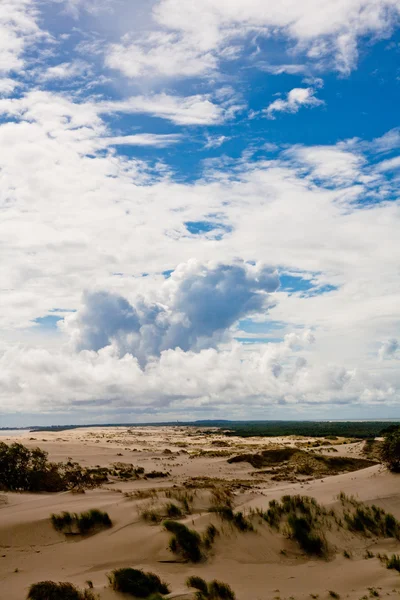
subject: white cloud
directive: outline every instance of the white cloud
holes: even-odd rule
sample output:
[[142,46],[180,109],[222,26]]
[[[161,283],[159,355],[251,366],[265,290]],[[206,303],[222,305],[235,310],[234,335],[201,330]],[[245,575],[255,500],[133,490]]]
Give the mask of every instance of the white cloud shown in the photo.
[[8,78],[0,78],[0,96],[8,96],[12,94],[15,89],[19,86],[18,82],[12,79]]
[[389,171],[393,171],[400,168],[400,156],[398,156],[383,161],[378,164],[377,166],[377,170],[381,172]]
[[281,99],[278,99],[272,102],[263,112],[270,118],[275,118],[275,113],[280,112],[296,113],[302,107],[313,107],[323,105],[323,101],[315,97],[315,90],[312,88],[294,88],[289,91],[285,100]]
[[357,62],[358,54],[357,44],[360,37],[371,36],[375,38],[385,37],[396,22],[400,10],[396,0],[342,0],[334,3],[330,0],[308,0],[304,2],[285,0],[274,6],[267,6],[257,0],[234,0],[216,3],[209,0],[200,0],[194,4],[180,0],[159,0],[153,7],[153,32],[133,40],[128,36],[119,43],[111,45],[107,53],[106,64],[121,71],[129,77],[188,77],[209,75],[213,73],[221,60],[235,58],[240,51],[240,45],[251,32],[256,31],[258,35],[283,35],[295,44],[295,50],[306,55],[320,66],[330,63],[343,74],[348,74]]
[[378,352],[378,355],[381,361],[387,358],[392,358],[396,353],[399,348],[399,344],[397,340],[395,339],[390,339],[382,344]]
[[230,102],[226,102],[222,104],[217,104],[213,103],[209,95],[196,95],[184,97],[170,95],[163,93],[149,96],[134,96],[128,99],[121,101],[103,102],[98,105],[99,111],[106,113],[118,112],[147,114],[169,120],[178,125],[212,125],[220,123],[229,118],[237,111],[243,107],[239,105],[234,105]]
[[24,52],[30,45],[41,38],[43,34],[40,30],[37,23],[38,11],[36,4],[33,0],[2,0],[0,7],[0,74],[5,74],[22,69],[24,65]]
[[223,340],[229,329],[239,318],[266,311],[273,303],[267,293],[276,291],[279,285],[277,273],[261,265],[254,266],[241,263],[230,265],[211,263],[203,265],[193,260],[179,266],[158,290],[158,298],[150,302],[139,295],[131,305],[125,298],[102,291],[85,296],[83,307],[77,312],[66,317],[61,327],[72,337],[77,350],[96,350],[114,344],[121,357],[128,353],[136,357],[142,365],[165,350],[179,348],[184,351],[214,347]]
[[186,38],[174,33],[155,32],[150,34],[139,43],[126,41],[121,44],[114,44],[110,46],[105,62],[106,66],[119,70],[127,76],[132,78],[143,77],[183,77],[204,76],[216,70],[217,60],[210,50],[198,48],[190,38]]
[[222,135],[216,136],[207,136],[207,140],[204,146],[205,149],[209,149],[221,147],[220,146],[230,139],[228,136]]
[[182,136],[178,134],[132,134],[134,135],[117,136],[101,139],[105,146],[111,146],[125,145],[130,146],[144,146],[142,147],[150,146],[162,148],[175,144],[182,140]]
[[285,154],[289,159],[294,159],[295,164],[311,169],[311,174],[314,179],[330,184],[333,182],[337,185],[350,185],[367,179],[366,174],[363,173],[362,168],[365,163],[365,158],[359,153],[349,151],[346,147],[339,144],[338,146],[295,146],[286,151]]
[[72,79],[77,78],[88,75],[90,73],[91,69],[89,64],[80,60],[76,60],[72,62],[66,62],[47,68],[45,72],[41,75],[40,79],[43,81],[60,80]]

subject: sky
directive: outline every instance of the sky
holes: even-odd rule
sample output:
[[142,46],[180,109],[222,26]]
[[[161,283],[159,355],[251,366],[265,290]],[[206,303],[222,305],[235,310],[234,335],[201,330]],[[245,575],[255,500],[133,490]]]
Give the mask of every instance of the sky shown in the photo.
[[0,427],[46,424],[179,421],[202,419],[337,419],[400,418],[400,55],[400,0],[218,0],[0,0]]

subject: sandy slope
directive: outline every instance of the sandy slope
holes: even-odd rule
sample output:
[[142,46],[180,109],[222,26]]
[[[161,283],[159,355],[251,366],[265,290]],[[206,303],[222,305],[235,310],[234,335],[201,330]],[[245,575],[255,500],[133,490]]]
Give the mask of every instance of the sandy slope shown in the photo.
[[[139,511],[147,501],[127,499],[121,492],[153,487],[164,488],[182,484],[191,477],[213,477],[228,481],[242,480],[243,485],[237,488],[236,505],[248,510],[252,507],[265,507],[272,498],[299,493],[314,496],[319,502],[333,506],[340,491],[357,496],[360,500],[376,503],[400,518],[400,478],[388,473],[379,465],[359,471],[307,482],[274,482],[267,478],[252,478],[253,469],[248,463],[228,464],[226,457],[194,456],[189,453],[227,448],[212,443],[227,440],[219,435],[206,435],[181,428],[141,428],[130,433],[126,428],[117,429],[76,429],[70,432],[37,434],[23,439],[24,444],[45,448],[53,460],[63,460],[70,457],[86,465],[108,465],[116,461],[131,462],[146,469],[169,470],[172,476],[167,479],[108,484],[102,489],[88,491],[84,494],[8,494],[0,496],[0,600],[24,600],[30,583],[45,579],[69,581],[81,586],[91,579],[102,600],[123,599],[107,587],[106,573],[116,567],[135,566],[154,571],[170,583],[173,597],[188,598],[184,580],[191,574],[198,574],[207,579],[217,578],[230,584],[237,594],[238,600],[295,599],[310,599],[310,594],[318,594],[320,599],[329,598],[328,590],[334,590],[344,598],[357,599],[370,595],[369,587],[378,588],[380,596],[400,596],[400,574],[384,568],[376,558],[366,560],[364,556],[367,546],[375,552],[400,553],[400,544],[392,540],[378,540],[349,536],[346,547],[353,553],[353,560],[345,559],[340,551],[333,560],[312,560],[303,556],[294,543],[273,532],[266,525],[256,525],[256,533],[239,533],[202,509],[208,506],[208,493],[201,489],[197,491],[196,512],[187,518],[186,523],[202,532],[211,521],[222,531],[207,562],[197,565],[176,563],[167,548],[169,536],[160,526],[149,526],[140,518]],[[113,528],[83,539],[69,539],[53,530],[49,520],[50,513],[66,510],[79,512],[94,507],[108,511],[113,521]],[[231,452],[254,451],[272,443],[294,444],[295,440],[255,438],[251,439],[229,438]],[[357,455],[361,448],[360,442],[337,448],[341,454]],[[163,454],[166,448],[172,451],[173,455]],[[280,550],[287,550],[287,556],[281,555]]]

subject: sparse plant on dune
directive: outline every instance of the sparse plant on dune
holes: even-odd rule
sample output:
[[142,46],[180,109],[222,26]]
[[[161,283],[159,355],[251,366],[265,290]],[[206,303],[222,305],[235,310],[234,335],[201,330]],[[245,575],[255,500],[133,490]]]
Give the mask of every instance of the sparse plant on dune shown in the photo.
[[203,558],[201,537],[197,532],[188,528],[184,524],[171,520],[166,520],[164,523],[164,527],[168,532],[172,533],[172,535],[169,546],[170,550],[175,554],[180,555],[183,559],[194,563],[198,562]]
[[186,582],[187,586],[196,589],[197,591],[196,595],[198,600],[235,600],[235,594],[228,584],[215,580],[208,583],[203,579],[197,576],[193,576],[188,578]]
[[399,572],[400,572],[400,555],[397,555],[393,554],[392,556],[386,559],[386,567],[389,569],[393,569]]
[[27,600],[97,600],[97,597],[89,588],[82,591],[72,584],[67,582],[61,582],[57,583],[52,581],[43,581],[31,585],[28,593]]
[[51,521],[56,530],[66,534],[78,533],[82,535],[85,535],[92,532],[97,529],[108,528],[112,527],[112,522],[108,514],[97,509],[91,509],[91,510],[78,514],[74,513],[64,512],[60,514],[51,514]]
[[168,585],[160,579],[157,575],[153,573],[131,568],[121,568],[113,571],[108,576],[110,584],[113,590],[118,592],[130,594],[138,598],[147,598],[154,594],[168,594],[169,590]]
[[214,542],[217,535],[219,535],[218,529],[212,524],[210,524],[207,528],[205,533],[203,535],[203,544],[206,550],[210,550]]
[[366,535],[372,534],[381,537],[392,537],[400,539],[400,522],[393,515],[374,505],[369,506],[364,504],[353,497],[346,496],[343,492],[338,496],[344,508],[343,516],[348,530]]

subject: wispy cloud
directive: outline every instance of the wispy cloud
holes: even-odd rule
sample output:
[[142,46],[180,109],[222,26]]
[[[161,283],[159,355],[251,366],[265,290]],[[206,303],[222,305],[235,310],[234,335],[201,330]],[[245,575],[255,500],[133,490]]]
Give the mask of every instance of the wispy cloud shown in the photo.
[[294,88],[288,92],[286,99],[277,99],[274,101],[263,111],[267,117],[273,119],[275,118],[275,114],[280,112],[295,113],[299,111],[301,107],[309,107],[311,108],[323,105],[324,101],[315,97],[315,90],[309,87],[307,88]]

